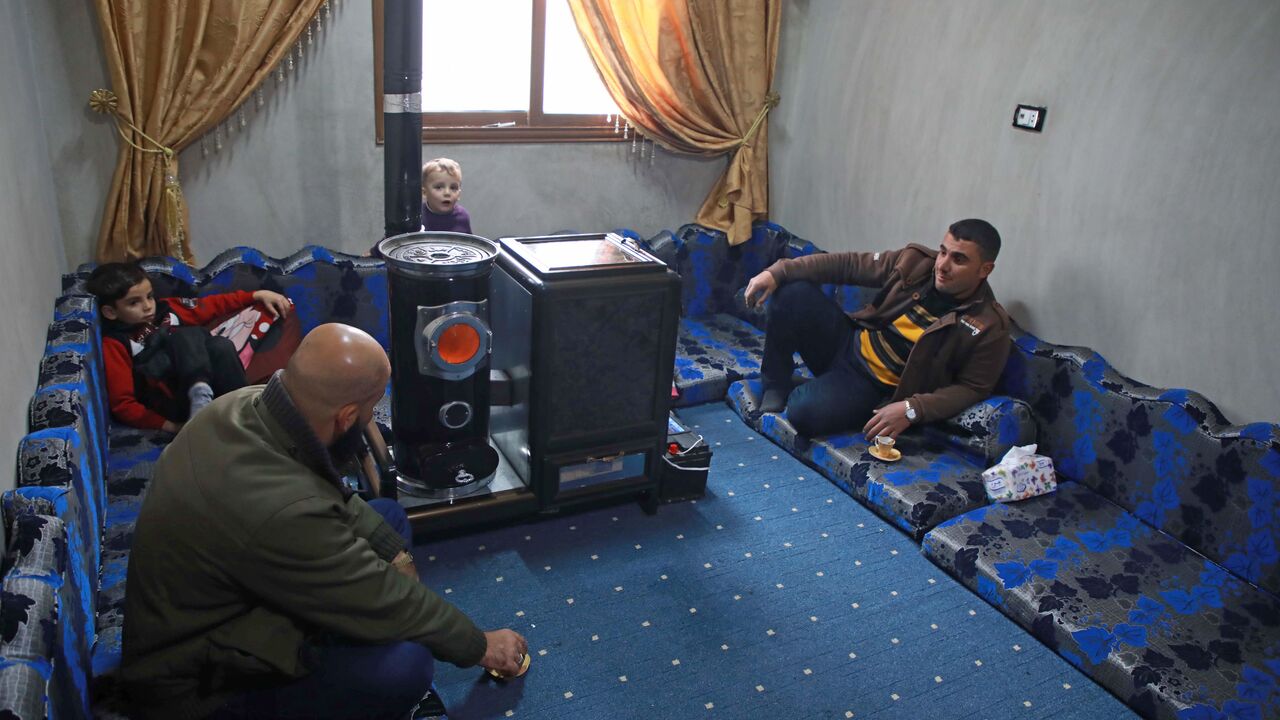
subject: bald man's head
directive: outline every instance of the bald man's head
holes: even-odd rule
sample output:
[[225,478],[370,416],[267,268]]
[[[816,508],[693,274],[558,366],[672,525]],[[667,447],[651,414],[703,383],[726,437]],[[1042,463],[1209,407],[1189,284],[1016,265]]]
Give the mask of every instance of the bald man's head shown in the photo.
[[331,323],[315,327],[303,340],[289,361],[283,373],[283,380],[292,400],[322,441],[327,444],[356,423],[367,424],[373,406],[382,396],[391,371],[386,353],[380,344],[364,331],[347,325]]

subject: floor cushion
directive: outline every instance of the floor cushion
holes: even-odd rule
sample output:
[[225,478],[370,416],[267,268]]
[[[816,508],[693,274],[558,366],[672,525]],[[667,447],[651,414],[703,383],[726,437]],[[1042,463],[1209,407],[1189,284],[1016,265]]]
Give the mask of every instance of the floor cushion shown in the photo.
[[897,441],[904,458],[894,463],[879,461],[868,454],[868,444],[858,432],[847,433],[808,440],[798,435],[785,414],[759,413],[760,382],[756,380],[739,381],[731,386],[727,400],[744,421],[792,454],[820,472],[844,491],[916,539],[937,524],[988,502],[980,474],[986,467],[978,456],[957,448],[937,435],[921,432],[907,432]]
[[1280,601],[1234,575],[1080,483],[1066,481],[1056,492],[1016,503],[981,507],[939,525],[925,536],[923,547],[928,557],[1145,716],[1165,718],[1276,718],[1280,703]]
[[681,318],[678,332],[674,381],[679,395],[678,406],[688,406],[722,399],[731,384],[745,377],[758,377],[764,342],[763,332],[742,320],[727,313]]

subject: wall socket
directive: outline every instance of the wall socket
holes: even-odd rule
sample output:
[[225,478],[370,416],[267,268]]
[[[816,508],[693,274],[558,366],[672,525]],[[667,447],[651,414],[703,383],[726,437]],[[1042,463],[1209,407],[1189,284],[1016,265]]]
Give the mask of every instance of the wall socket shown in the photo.
[[1047,111],[1047,107],[1018,104],[1016,107],[1012,126],[1034,132],[1041,132],[1043,129],[1045,118]]

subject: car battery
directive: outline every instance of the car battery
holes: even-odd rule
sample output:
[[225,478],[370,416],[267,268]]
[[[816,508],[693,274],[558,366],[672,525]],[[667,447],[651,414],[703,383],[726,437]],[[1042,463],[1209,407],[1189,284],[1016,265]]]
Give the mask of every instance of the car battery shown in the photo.
[[663,503],[671,503],[704,497],[712,455],[711,449],[700,435],[681,423],[673,414],[668,418],[668,436],[660,471],[659,500]]

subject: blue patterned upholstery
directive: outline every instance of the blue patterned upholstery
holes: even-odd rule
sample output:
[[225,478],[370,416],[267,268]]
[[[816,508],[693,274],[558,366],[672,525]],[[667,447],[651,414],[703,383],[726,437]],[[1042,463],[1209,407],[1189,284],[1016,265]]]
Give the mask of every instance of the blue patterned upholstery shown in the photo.
[[1280,509],[1280,426],[1263,423],[1231,427],[1216,407],[1202,396],[1186,390],[1163,390],[1145,386],[1117,373],[1098,354],[1087,349],[1052,345],[1020,332],[1002,381],[1003,391],[1030,403],[1039,427],[1041,452],[1053,458],[1060,477],[1078,480],[1147,523],[1166,532],[1246,580],[1280,594],[1280,522],[1274,521]]
[[1013,446],[1024,446],[1036,442],[1036,428],[1029,405],[1024,401],[1006,396],[993,396],[974,404],[957,415],[943,422],[926,424],[922,429],[925,434],[969,453],[980,460],[984,468],[996,465]]
[[[104,370],[101,358],[101,328],[96,319],[96,303],[93,298],[61,297],[55,307],[55,319],[48,328],[46,343],[38,377],[37,394],[29,406],[29,430],[73,425],[74,421],[65,415],[58,419],[56,408],[42,409],[39,405],[61,394],[70,402],[80,403],[85,413],[79,420],[84,426],[79,428],[88,444],[95,472],[100,476],[106,459],[108,415]],[[42,393],[53,393],[42,401]]]
[[76,318],[93,322],[97,315],[97,303],[95,297],[88,295],[63,295],[55,302],[54,321]]
[[[89,680],[88,639],[92,637],[92,623],[83,599],[87,598],[89,577],[76,569],[79,563],[69,558],[68,529],[61,518],[52,515],[19,512],[8,525],[9,538],[3,582],[0,633],[0,716],[25,718],[62,717],[89,717]],[[39,510],[57,510],[55,502],[40,503]],[[26,510],[38,509],[29,505]]]
[[1032,409],[1041,452],[1054,459],[1061,483],[1056,493],[1014,504],[979,508],[938,526],[924,538],[925,553],[939,564],[1146,716],[1166,718],[1256,718],[1280,716],[1280,611],[1276,513],[1280,497],[1280,426],[1262,423],[1232,427],[1212,403],[1191,391],[1152,389],[1119,374],[1091,349],[1051,345],[1020,331],[998,390],[1025,401]]
[[95,677],[113,672],[120,663],[123,622],[123,605],[128,556],[134,525],[152,475],[153,466],[168,442],[169,436],[163,432],[114,425],[111,432],[111,451],[106,478],[107,497],[106,520],[102,536],[102,555],[100,568],[100,585],[96,600],[98,636],[93,651],[93,664]]
[[678,332],[674,380],[680,396],[678,404],[683,407],[722,399],[731,384],[743,378],[758,378],[764,337],[763,332],[737,317],[723,313],[681,319]]
[[[105,461],[101,449],[105,444],[100,416],[91,410],[93,403],[76,385],[60,384],[39,388],[29,404],[28,413],[29,439],[40,437],[39,431],[65,428],[74,431],[76,437],[75,452],[83,454],[83,460],[87,465],[84,475],[86,497],[90,498],[92,510],[100,524],[106,503],[106,493],[101,481]],[[28,482],[48,485],[52,483],[32,476]],[[56,483],[66,482],[66,478],[59,473]],[[45,465],[46,472],[53,472],[53,466]]]
[[[754,224],[752,237],[745,243],[730,247],[724,233],[693,224],[683,226],[674,234],[665,231],[644,242],[644,247],[682,276],[682,316],[679,328],[674,379],[679,394],[678,407],[723,399],[730,385],[739,380],[758,378],[766,310],[747,306],[743,297],[747,281],[780,258],[792,258],[820,252],[815,246],[772,223],[763,222]],[[857,309],[870,300],[872,291],[862,288],[825,285],[822,289],[848,310]],[[808,376],[808,370],[800,366],[800,374]]]
[[[665,231],[646,241],[644,247],[680,274],[682,282],[682,316],[678,334],[674,380],[679,393],[678,406],[688,406],[721,399],[734,381],[759,378],[759,364],[763,349],[764,309],[746,307],[742,292],[751,278],[780,258],[802,256],[818,251],[812,244],[793,235],[776,224],[763,222],[754,224],[752,237],[745,243],[730,247],[723,232],[692,224],[683,226],[674,234]],[[832,286],[825,286],[829,293],[836,292]]]
[[49,717],[48,698],[49,672],[47,668],[28,662],[0,658],[0,716],[14,720],[26,720]]
[[[36,498],[61,502],[56,513],[45,509],[37,510],[44,514],[54,514],[65,523],[74,565],[87,577],[96,579],[101,552],[99,543],[102,513],[95,486],[101,481],[94,475],[80,434],[69,427],[34,431],[20,440],[18,450],[18,488],[9,492],[15,507],[24,507],[27,500]],[[5,518],[13,518],[22,512],[7,512]],[[91,601],[86,597],[86,612],[91,606]]]
[[1280,714],[1280,600],[1249,584],[1080,483],[1066,481],[1054,493],[1016,503],[983,507],[941,524],[924,538],[924,551],[933,560],[1145,716],[1164,718],[1264,718]]
[[[294,301],[303,335],[324,322],[340,322],[362,328],[389,349],[388,300],[385,267],[381,260],[335,252],[319,246],[307,246],[283,259],[271,258],[252,248],[238,247],[223,251],[201,270],[195,270],[171,258],[149,258],[140,263],[150,275],[158,297],[207,295],[239,290],[269,289],[284,294]],[[69,294],[84,294],[83,283],[92,267],[85,266],[63,280]]]
[[773,223],[761,222],[754,224],[751,238],[747,242],[730,247],[725,233],[695,224],[683,225],[672,235],[663,232],[643,244],[645,248],[667,263],[682,279],[681,310],[684,317],[710,315],[732,311],[734,294],[754,276],[780,258],[805,255],[816,251],[813,245]]
[[827,477],[841,489],[916,539],[936,524],[987,503],[981,472],[988,466],[988,453],[1003,453],[998,436],[1004,427],[1005,439],[1027,437],[1030,433],[1024,404],[1005,398],[992,398],[969,409],[955,419],[924,431],[911,431],[899,437],[898,446],[904,457],[895,463],[886,463],[869,456],[867,442],[855,432],[811,439],[800,437],[784,413],[758,413],[761,390],[759,380],[737,382],[730,388],[728,402],[748,424]]

